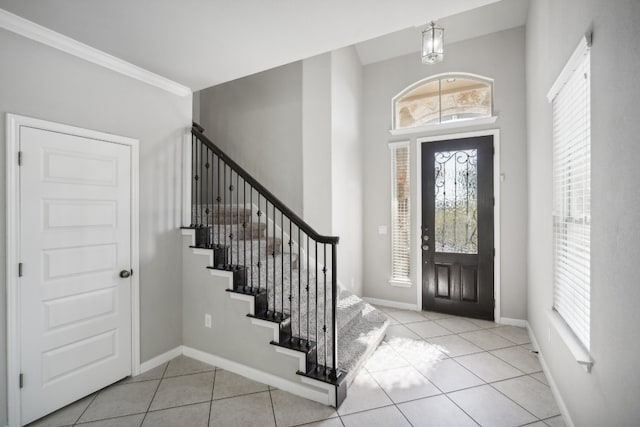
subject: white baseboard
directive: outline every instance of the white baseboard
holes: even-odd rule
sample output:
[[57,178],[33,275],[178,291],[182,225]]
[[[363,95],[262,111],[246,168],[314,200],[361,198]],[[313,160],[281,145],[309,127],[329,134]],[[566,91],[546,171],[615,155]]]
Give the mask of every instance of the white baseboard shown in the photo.
[[179,356],[183,354],[183,346],[177,346],[177,347],[155,357],[141,364],[140,369],[140,373],[143,373],[163,364],[169,361],[174,358]]
[[188,357],[204,362],[251,379],[317,402],[326,405],[334,405],[334,401],[333,391],[323,392],[314,390],[304,386],[300,383],[293,382],[263,371],[258,370],[218,356],[185,346],[183,346],[183,354]]
[[385,306],[385,307],[401,309],[406,310],[410,310],[419,311],[417,304],[407,303],[400,302],[382,299],[366,297],[362,297],[362,299],[371,304]]
[[544,372],[546,376],[553,395],[557,403],[565,423],[569,427],[575,427],[575,425],[571,418],[567,407],[560,393],[556,383],[550,371],[542,353],[535,335],[527,320],[525,326],[531,339],[534,349],[538,351],[538,357]]
[[505,325],[515,326],[525,328],[527,324],[527,321],[522,319],[517,319],[504,317],[500,317],[497,321],[497,323]]

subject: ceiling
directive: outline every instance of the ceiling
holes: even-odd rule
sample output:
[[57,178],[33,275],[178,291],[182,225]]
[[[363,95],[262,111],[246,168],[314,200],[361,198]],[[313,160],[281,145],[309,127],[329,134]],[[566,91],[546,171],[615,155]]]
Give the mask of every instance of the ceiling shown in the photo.
[[[414,27],[435,19],[447,25],[446,33],[448,38],[458,37],[443,17],[454,15],[496,2],[492,0],[269,0],[9,0],[0,0],[0,7],[10,12],[143,68],[197,90],[312,56],[357,43],[359,53],[365,63],[382,60],[384,55],[398,56],[404,39],[415,45],[412,33],[420,32]],[[460,18],[460,30],[465,37],[477,30],[470,28],[478,25],[477,19],[488,19],[493,27],[501,29],[499,18],[488,11],[475,18]],[[360,43],[390,33],[393,41],[388,42],[380,38],[364,43]],[[525,0],[502,0],[502,3],[521,3]],[[385,49],[376,54],[376,42]]]
[[[503,0],[437,20],[437,24],[445,29],[445,43],[448,44],[500,31],[525,25],[527,15],[529,0]],[[421,50],[421,33],[428,21],[422,25],[410,27],[356,44],[356,48],[363,65],[373,63],[400,56],[418,52]]]

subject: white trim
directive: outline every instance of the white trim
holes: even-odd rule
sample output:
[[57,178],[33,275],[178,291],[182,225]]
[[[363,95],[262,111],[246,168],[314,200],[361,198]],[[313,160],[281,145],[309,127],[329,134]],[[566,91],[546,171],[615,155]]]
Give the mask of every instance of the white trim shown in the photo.
[[588,53],[591,47],[592,33],[588,33],[581,37],[581,38],[570,58],[558,76],[556,80],[550,89],[547,95],[548,102],[551,103],[558,94],[573,73],[582,62],[582,58]]
[[191,89],[183,85],[123,60],[71,38],[4,10],[0,8],[0,28],[7,30],[66,53],[132,78],[156,87],[179,96],[187,96],[192,94]]
[[161,365],[183,354],[182,351],[182,346],[178,346],[166,352],[156,356],[144,362],[140,366],[140,374],[144,373]]
[[[186,346],[183,346],[183,354],[199,361],[210,364],[228,371],[277,388],[291,393],[320,403],[326,405],[331,405],[331,395],[335,393],[333,385],[326,393],[314,390],[297,383],[254,368],[249,367],[227,359]],[[313,386],[320,387],[314,383]],[[301,377],[304,381],[305,377]]]
[[549,384],[551,390],[565,423],[569,427],[576,427],[571,417],[567,407],[564,401],[551,372],[546,362],[533,330],[527,320],[526,324],[526,328],[531,339],[533,347],[538,353],[538,357]]
[[[18,230],[20,229],[19,194],[19,170],[17,166],[17,157],[19,149],[19,128],[24,126],[129,146],[131,150],[131,268],[134,272],[131,278],[131,314],[132,318],[131,331],[132,346],[131,351],[131,371],[133,376],[140,372],[140,306],[139,301],[140,289],[139,274],[140,270],[139,259],[139,140],[43,120],[7,113],[6,118],[6,191],[7,195],[6,208],[7,252],[6,256],[7,266],[6,272],[7,292],[7,371],[8,378],[7,391],[9,425],[13,427],[20,424],[21,395],[18,382],[18,376],[20,372],[20,342],[19,337],[20,325],[19,280],[16,270],[20,251]],[[0,24],[2,16],[0,12]]]
[[7,324],[7,386],[8,426],[19,426],[21,417],[19,378],[18,375],[20,371],[19,323],[20,315],[20,304],[18,290],[19,281],[17,267],[20,250],[18,229],[19,219],[19,177],[17,161],[17,154],[19,150],[19,126],[17,117],[7,114],[6,119],[6,241]]
[[594,362],[589,352],[585,347],[566,322],[562,318],[558,312],[554,310],[549,310],[548,315],[550,323],[554,328],[561,339],[579,364],[584,368],[587,373],[590,373]]
[[414,285],[413,284],[410,280],[406,280],[390,278],[388,282],[390,286],[405,288],[410,288]]
[[431,124],[399,129],[390,129],[389,133],[394,136],[411,135],[420,133],[423,134],[434,134],[441,131],[476,126],[492,124],[496,122],[499,116],[491,116],[489,117],[485,117],[469,119],[465,119],[442,123],[443,124]]
[[527,321],[522,319],[509,318],[505,317],[500,317],[502,318],[496,318],[495,322],[504,325],[515,326],[524,328],[525,326],[526,328]]
[[366,297],[362,297],[363,300],[370,304],[384,306],[384,307],[395,308],[404,310],[408,310],[419,311],[420,309],[417,304],[400,302],[390,300],[374,298]]
[[[421,178],[422,174],[421,155],[422,143],[482,136],[493,136],[494,155],[493,160],[493,186],[495,203],[494,208],[494,246],[495,250],[494,263],[494,297],[495,301],[494,314],[494,319],[501,319],[500,312],[501,292],[501,274],[500,270],[501,260],[500,227],[501,221],[500,217],[501,205],[500,190],[501,186],[500,151],[500,129],[489,129],[469,132],[416,138],[416,194],[416,203],[414,203],[414,212],[416,220],[416,224],[420,224],[422,220],[422,197]],[[417,238],[416,245],[416,254],[414,262],[416,277],[417,305],[421,310],[423,306],[422,295],[422,258],[421,241]]]

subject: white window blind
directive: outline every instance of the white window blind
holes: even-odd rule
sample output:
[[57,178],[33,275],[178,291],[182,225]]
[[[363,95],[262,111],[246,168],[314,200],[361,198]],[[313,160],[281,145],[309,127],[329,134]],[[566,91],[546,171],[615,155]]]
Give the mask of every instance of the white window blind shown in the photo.
[[590,346],[590,250],[591,196],[590,91],[590,54],[586,38],[580,45],[561,74],[549,95],[552,104],[553,116],[553,189],[554,293],[554,308],[588,350]]
[[390,145],[391,150],[392,190],[391,198],[392,202],[392,224],[391,228],[392,256],[392,281],[401,282],[409,282],[410,272],[410,153],[408,143]]

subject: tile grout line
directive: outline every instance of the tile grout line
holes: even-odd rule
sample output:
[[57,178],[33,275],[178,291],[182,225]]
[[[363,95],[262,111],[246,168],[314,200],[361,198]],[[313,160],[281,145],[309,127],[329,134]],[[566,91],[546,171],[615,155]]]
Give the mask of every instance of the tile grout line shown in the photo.
[[268,391],[270,399],[272,411],[272,414],[274,422],[274,426],[278,427],[277,426],[277,422],[275,414],[275,410],[273,402],[273,400],[270,387],[268,387]]
[[91,400],[87,406],[81,413],[78,417],[72,424],[72,425],[76,425],[84,414],[88,409],[97,397],[100,392],[99,390],[98,392],[96,392]]
[[158,382],[158,384],[150,401],[149,404],[140,424],[141,427],[143,425],[145,420],[148,413],[159,388],[162,382],[163,381],[171,361],[169,361],[165,367],[162,376]]
[[[440,391],[441,395],[445,396],[449,400],[474,422],[480,427],[480,423],[477,421],[461,407],[454,401],[448,395],[448,393],[443,392],[443,390],[430,380],[420,371],[416,367],[412,365],[416,371],[424,377],[431,384]],[[401,403],[406,403],[423,399],[425,398],[421,398],[417,399],[414,399],[410,401],[406,401]],[[399,407],[398,409],[402,414],[402,411]],[[485,381],[476,376],[479,379],[484,382]],[[435,396],[430,396],[426,398],[434,397],[437,397]]]
[[[374,376],[370,374],[370,375],[373,380],[384,393],[392,404],[393,405],[388,405],[378,408],[369,409],[369,411],[375,409],[379,409],[385,407],[393,406],[402,414],[403,418],[407,421],[409,425],[413,427],[413,425],[407,417],[400,409],[397,405],[395,401],[390,397],[386,390],[382,387],[378,381]],[[365,411],[360,411],[363,412],[367,412]]]
[[[482,351],[470,354],[476,354],[487,353],[497,358],[523,374],[515,377],[511,377],[496,381],[493,383],[509,380],[515,378],[520,378],[529,375],[505,360],[491,353],[491,351],[499,350],[505,348],[509,348],[518,347],[522,345],[526,345],[528,343],[518,344],[498,334],[490,332],[488,329],[493,329],[491,328],[483,328],[472,331],[466,331],[469,332],[486,331],[514,344],[510,346],[497,348],[492,350],[482,348]],[[504,396],[526,412],[532,415],[537,420],[533,422],[541,421],[541,419],[516,402],[508,396],[505,395],[497,389],[491,383],[484,380],[463,365],[453,357],[447,357],[453,360],[459,365],[481,380],[484,384],[489,386]],[[481,424],[477,421],[454,401],[447,393],[443,393],[441,389],[427,378],[419,370],[417,371],[435,387],[455,405],[477,424]],[[475,346],[481,348],[481,347],[459,335],[466,332],[454,333],[450,334],[457,336]],[[396,351],[396,353],[412,367],[417,370],[413,363],[404,358],[401,354]],[[449,392],[452,393],[482,386],[482,385],[478,386],[473,386],[458,390]],[[405,403],[420,400],[425,398],[420,398],[402,402]],[[447,328],[434,320],[435,323],[447,330]],[[416,332],[407,327],[405,323],[400,323],[412,332]],[[430,344],[427,340],[427,338],[419,337],[424,341]],[[397,408],[397,406],[393,400],[387,395]],[[458,357],[469,356],[467,355],[455,356]],[[409,322],[413,324],[418,322]],[[430,337],[432,338],[438,338],[437,337]],[[398,409],[402,413],[399,407]],[[394,350],[393,346],[391,346]]]
[[211,392],[211,399],[209,403],[209,411],[207,421],[207,427],[210,427],[211,419],[211,415],[213,400],[215,385],[217,374],[217,370],[214,370],[214,377]]

